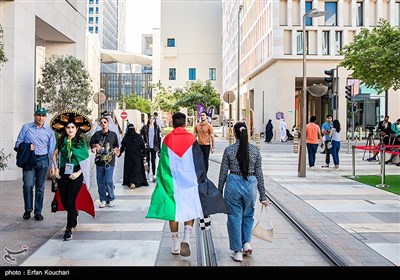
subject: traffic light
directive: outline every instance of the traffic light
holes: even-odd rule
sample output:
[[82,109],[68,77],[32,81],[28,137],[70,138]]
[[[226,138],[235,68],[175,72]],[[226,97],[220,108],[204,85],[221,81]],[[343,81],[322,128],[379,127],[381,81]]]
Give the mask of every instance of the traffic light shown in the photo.
[[324,73],[330,77],[328,77],[324,78],[324,79],[326,83],[327,88],[328,86],[328,93],[332,93],[333,91],[334,74],[335,69],[328,69],[330,70],[325,70]]
[[345,87],[345,97],[346,99],[351,100],[352,98],[352,86],[350,85],[346,86]]

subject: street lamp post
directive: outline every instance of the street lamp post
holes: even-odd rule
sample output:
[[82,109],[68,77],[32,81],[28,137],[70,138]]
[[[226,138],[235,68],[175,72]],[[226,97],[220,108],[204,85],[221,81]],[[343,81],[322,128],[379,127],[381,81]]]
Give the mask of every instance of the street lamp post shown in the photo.
[[299,154],[298,171],[298,177],[306,177],[306,134],[307,112],[307,86],[306,63],[307,45],[306,36],[306,24],[305,22],[307,17],[312,17],[310,18],[319,17],[326,15],[328,13],[325,11],[320,11],[314,8],[304,14],[303,17],[302,27],[303,27],[302,33],[303,37],[303,86],[301,108],[302,115],[301,122],[302,122],[301,129],[300,150]]
[[243,7],[243,4],[240,4],[239,7],[237,20],[238,22],[238,36],[237,34],[238,41],[237,58],[238,56],[237,75],[237,93],[238,97],[237,104],[237,121],[240,121],[240,13]]

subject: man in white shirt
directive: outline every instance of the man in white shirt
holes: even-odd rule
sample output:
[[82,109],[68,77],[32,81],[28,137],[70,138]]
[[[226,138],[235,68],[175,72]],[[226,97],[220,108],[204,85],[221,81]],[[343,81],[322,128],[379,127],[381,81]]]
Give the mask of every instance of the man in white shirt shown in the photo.
[[165,136],[164,135],[164,133],[163,128],[164,128],[163,124],[161,120],[158,116],[158,112],[154,112],[153,115],[155,116],[156,120],[156,124],[160,127],[161,131],[161,137]]

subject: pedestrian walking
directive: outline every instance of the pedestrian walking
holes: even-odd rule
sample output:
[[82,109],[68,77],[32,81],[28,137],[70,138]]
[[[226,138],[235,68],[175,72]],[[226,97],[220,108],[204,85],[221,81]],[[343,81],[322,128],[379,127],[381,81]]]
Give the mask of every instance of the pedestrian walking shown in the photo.
[[127,186],[132,189],[142,186],[149,186],[149,185],[146,179],[145,170],[143,161],[146,154],[145,142],[139,133],[137,133],[133,124],[129,124],[127,128],[127,132],[123,138],[121,144],[120,153],[119,157],[125,152],[124,162],[123,177],[123,182],[122,184]]
[[[162,142],[161,133],[161,129],[156,122],[156,118],[152,115],[148,120],[147,125],[143,126],[140,133],[144,141],[145,147],[145,152],[147,163],[149,167],[147,174],[147,179],[153,182],[157,181],[156,180],[156,159],[161,147],[161,140]],[[152,176],[150,179],[150,168],[152,172]]]
[[332,145],[331,151],[334,164],[334,169],[337,170],[339,169],[339,164],[340,158],[339,160],[340,142],[340,136],[341,126],[339,120],[335,119],[333,122],[333,125],[329,135],[331,139]]
[[243,259],[243,254],[247,255],[251,255],[253,250],[250,244],[251,240],[254,221],[254,213],[256,197],[256,190],[258,189],[260,202],[267,207],[268,201],[265,191],[262,167],[262,160],[260,152],[256,147],[248,142],[248,134],[245,122],[237,122],[234,126],[234,134],[237,141],[224,149],[219,177],[218,189],[222,192],[224,191],[224,197],[229,207],[230,212],[228,216],[227,226],[229,238],[229,246],[232,251],[230,256],[234,261],[241,262]]
[[265,135],[265,142],[270,143],[271,143],[271,141],[273,137],[273,126],[272,121],[273,120],[269,119],[267,125],[266,124]]
[[164,137],[164,126],[162,120],[159,118],[158,114],[159,113],[155,111],[154,113],[153,111],[153,116],[155,117],[156,123],[160,129],[161,133],[161,137]]
[[332,144],[331,142],[330,131],[333,126],[332,119],[332,115],[328,114],[327,116],[326,114],[326,122],[322,124],[321,131],[322,129],[322,134],[325,138],[325,165],[322,166],[322,168],[329,168],[331,151]]
[[[198,142],[194,136],[185,129],[186,121],[186,115],[177,111],[172,117],[173,130],[169,134],[165,136],[160,153],[160,159],[157,171],[158,176],[157,183],[152,195],[149,209],[146,218],[151,218],[165,220],[169,221],[169,225],[173,244],[170,252],[174,255],[180,255],[185,257],[191,255],[190,238],[193,229],[194,219],[203,217],[210,214],[227,212],[226,206],[221,194],[211,182],[207,179],[205,167],[203,160],[198,160],[203,156]],[[179,223],[184,223],[183,239],[180,243],[179,232]]]
[[215,145],[214,130],[213,126],[208,122],[208,116],[207,114],[204,110],[200,115],[200,122],[195,125],[194,130],[194,134],[198,141],[203,154],[204,163],[206,168],[206,172],[208,172],[209,164],[209,159],[210,151],[213,155],[215,149]]
[[281,118],[279,123],[280,135],[280,141],[282,142],[286,142],[287,140],[287,125],[284,119],[282,118]]
[[316,155],[318,148],[318,140],[320,140],[322,148],[324,145],[324,140],[323,140],[320,128],[317,124],[315,124],[316,120],[316,116],[312,116],[310,117],[310,121],[306,126],[306,143],[308,155],[309,163],[310,170],[315,170],[315,163]]
[[99,131],[98,131],[91,137],[90,142],[91,151],[96,154],[95,158],[96,170],[96,177],[98,188],[99,197],[101,202],[99,207],[103,208],[107,206],[111,207],[115,206],[115,201],[113,176],[116,158],[115,157],[120,155],[119,144],[117,134],[109,129],[109,121],[107,117],[101,117],[99,125],[103,128]]
[[[78,210],[85,210],[94,217],[94,208],[93,201],[89,192],[90,186],[90,173],[89,148],[84,139],[84,134],[90,131],[93,126],[89,118],[81,113],[76,111],[66,111],[54,116],[51,122],[51,126],[54,131],[61,134],[57,142],[52,158],[53,164],[50,175],[56,178],[58,182],[55,198],[57,202],[57,210],[63,209],[67,211],[67,221],[63,239],[67,241],[72,239],[72,228],[76,227],[78,223]],[[62,203],[62,208],[58,207]]]
[[[29,151],[33,151],[34,155],[32,159],[34,162],[29,166],[24,164],[23,171],[23,189],[24,207],[25,211],[23,215],[23,219],[27,220],[31,218],[31,212],[34,211],[34,217],[38,222],[43,220],[42,212],[45,188],[45,183],[49,166],[49,163],[52,158],[55,145],[55,135],[52,129],[45,123],[47,115],[47,112],[45,108],[38,108],[34,114],[34,121],[24,124],[19,132],[15,145],[15,149],[20,155],[22,151],[26,151],[25,155],[29,155]],[[35,195],[32,193],[35,188]],[[35,202],[33,205],[33,199]]]

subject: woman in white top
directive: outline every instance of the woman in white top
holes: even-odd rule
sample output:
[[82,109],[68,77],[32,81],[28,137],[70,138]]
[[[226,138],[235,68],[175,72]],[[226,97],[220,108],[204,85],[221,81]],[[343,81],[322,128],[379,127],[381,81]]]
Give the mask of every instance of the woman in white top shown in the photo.
[[330,130],[330,135],[332,147],[331,149],[331,153],[333,158],[334,164],[335,165],[334,169],[337,170],[339,169],[339,161],[340,141],[340,132],[341,128],[339,120],[338,121],[337,119],[333,121],[333,129]]
[[279,127],[280,131],[280,138],[281,142],[286,142],[287,140],[287,135],[286,128],[287,130],[287,125],[284,119],[282,119],[284,118],[280,119]]

